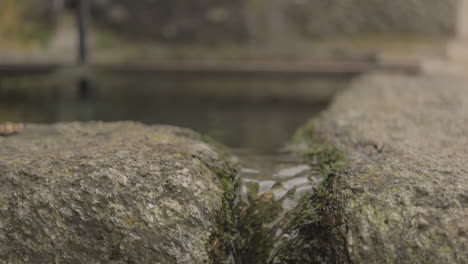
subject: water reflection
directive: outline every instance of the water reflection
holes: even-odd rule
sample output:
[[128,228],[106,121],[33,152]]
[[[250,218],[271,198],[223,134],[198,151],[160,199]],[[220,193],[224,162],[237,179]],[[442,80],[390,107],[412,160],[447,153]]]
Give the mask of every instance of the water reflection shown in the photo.
[[65,121],[82,121],[97,120],[108,121],[133,120],[151,124],[160,123],[187,127],[209,135],[234,148],[251,148],[259,150],[271,150],[282,146],[291,136],[295,129],[323,108],[327,100],[333,92],[342,87],[347,80],[307,79],[250,78],[221,78],[210,76],[199,76],[183,77],[175,75],[158,76],[148,75],[105,75],[86,79],[67,78],[50,77],[6,78],[0,79],[0,122],[8,121],[49,123]]
[[78,89],[78,97],[82,100],[86,100],[90,98],[91,92],[92,87],[91,82],[89,79],[85,78],[80,78],[77,85]]

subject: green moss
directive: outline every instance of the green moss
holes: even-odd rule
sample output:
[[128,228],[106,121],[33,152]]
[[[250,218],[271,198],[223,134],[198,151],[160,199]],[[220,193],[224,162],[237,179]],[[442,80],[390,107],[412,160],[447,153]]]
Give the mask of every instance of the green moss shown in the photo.
[[245,263],[262,264],[267,263],[275,244],[278,240],[276,232],[280,227],[277,222],[284,216],[282,205],[285,199],[293,197],[296,191],[296,188],[289,190],[283,198],[277,201],[274,199],[273,189],[278,188],[283,188],[282,184],[275,184],[272,190],[266,192],[257,198],[258,188],[258,184],[254,183],[247,183],[248,192],[250,192],[250,205],[242,207],[239,211],[238,230],[239,236],[235,243],[236,249],[240,262]]
[[213,234],[213,235],[208,246],[211,254],[212,263],[221,264],[226,263],[227,257],[233,250],[232,245],[237,233],[237,225],[235,207],[235,201],[241,180],[237,176],[238,166],[227,159],[232,156],[227,147],[210,137],[205,135],[203,135],[198,138],[211,146],[215,148],[216,152],[220,154],[221,158],[225,162],[224,166],[210,166],[210,164],[204,164],[216,175],[223,190],[222,211],[223,212],[217,220],[219,226],[217,232]]
[[[316,138],[312,123],[309,123],[298,131],[293,139],[297,152],[313,167],[318,169],[324,178],[324,182],[316,188],[314,193],[303,198],[298,208],[289,213],[281,226],[290,234],[297,233],[298,235],[293,239],[282,241],[272,259],[270,254],[279,241],[275,234],[276,228],[272,228],[274,223],[282,213],[281,205],[284,198],[279,201],[275,201],[273,193],[267,192],[257,198],[259,187],[257,183],[246,183],[247,194],[250,205],[246,206],[241,200],[233,211],[233,206],[239,182],[236,180],[235,173],[223,170],[215,171],[224,189],[223,209],[225,213],[221,221],[223,233],[219,236],[220,240],[213,239],[218,257],[213,259],[219,263],[225,260],[219,256],[224,255],[218,252],[227,252],[230,248],[230,244],[235,238],[236,232],[240,233],[235,241],[236,253],[242,263],[262,264],[273,261],[281,263],[321,263],[334,260],[336,251],[334,244],[334,227],[339,219],[335,213],[339,205],[330,191],[333,187],[333,179],[346,171],[347,163],[345,153],[334,146],[325,143]],[[224,157],[229,157],[229,152],[221,145],[209,137],[203,139],[219,149],[223,149]],[[295,190],[293,188],[285,197],[293,195]]]
[[255,203],[259,189],[259,184],[254,182],[248,182],[250,183],[246,183],[247,191],[247,197],[249,202],[251,203]]
[[283,240],[273,258],[274,261],[280,263],[293,263],[297,264],[306,263],[335,263],[338,258],[346,255],[337,241],[335,228],[341,220],[338,213],[341,209],[340,201],[333,195],[334,179],[345,172],[347,167],[347,162],[345,153],[339,149],[316,138],[315,131],[312,122],[298,130],[292,141],[297,147],[295,148],[308,163],[319,170],[324,178],[323,183],[314,189],[313,193],[303,198],[298,208],[291,212],[287,218],[287,232],[291,234],[295,233],[299,234],[293,239],[287,240]]
[[224,192],[222,206],[223,213],[218,221],[220,226],[217,234],[211,240],[210,250],[212,254],[213,263],[224,263],[227,257],[232,250],[231,243],[235,238],[236,232],[236,222],[233,207],[234,209],[234,201],[236,197],[237,190],[239,186],[239,182],[236,177],[236,171],[229,167],[226,169],[211,169],[218,177],[223,188]]
[[262,264],[266,263],[275,242],[274,235],[272,227],[272,223],[278,218],[282,211],[281,205],[282,201],[275,201],[274,196],[271,192],[266,192],[252,203],[249,207],[244,208],[239,216],[238,229],[240,236],[236,243],[236,250],[242,263]]
[[293,138],[293,147],[304,159],[310,165],[318,168],[323,176],[326,177],[331,174],[335,174],[344,171],[347,166],[347,162],[345,154],[343,151],[332,145],[324,142],[319,139],[317,139],[314,126],[312,120],[296,132]]
[[315,129],[313,124],[311,120],[309,122],[297,130],[293,137],[292,142],[294,145],[309,144],[312,142],[315,136]]

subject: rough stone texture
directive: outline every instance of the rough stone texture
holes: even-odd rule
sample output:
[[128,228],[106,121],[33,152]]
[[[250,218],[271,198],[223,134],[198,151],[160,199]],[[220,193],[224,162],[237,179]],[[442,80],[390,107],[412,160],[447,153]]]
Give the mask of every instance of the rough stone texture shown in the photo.
[[297,261],[289,261],[288,256],[278,263],[468,263],[468,165],[466,161],[468,156],[468,91],[465,80],[442,76],[423,76],[415,77],[377,74],[364,77],[354,82],[351,88],[338,96],[329,110],[313,123],[316,138],[334,145],[347,153],[348,164],[345,172],[330,174],[324,185],[325,190],[321,194],[312,196],[307,205],[309,216],[299,230],[303,232],[294,238],[290,250],[289,257],[318,248],[320,253],[314,257],[314,261],[306,261],[309,256],[305,255]]
[[286,12],[290,14],[290,17],[294,22],[295,27],[300,29],[303,34],[317,36],[336,34],[375,33],[412,33],[444,35],[452,35],[456,29],[458,0],[398,0],[394,1],[380,0],[316,0],[314,1],[292,0]]
[[28,125],[21,134],[0,138],[0,259],[8,263],[212,263],[210,248],[217,247],[222,234],[223,190],[221,183],[214,171],[227,171],[228,167],[211,147],[200,140],[200,136],[188,130],[163,126],[150,126],[129,122],[116,123],[75,123],[51,125]]

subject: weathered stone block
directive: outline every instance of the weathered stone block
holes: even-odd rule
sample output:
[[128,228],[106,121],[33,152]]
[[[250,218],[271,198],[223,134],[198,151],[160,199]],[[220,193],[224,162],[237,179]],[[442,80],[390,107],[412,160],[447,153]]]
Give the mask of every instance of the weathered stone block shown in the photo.
[[317,142],[327,142],[346,152],[346,166],[329,172],[324,184],[294,213],[298,217],[291,223],[289,231],[295,235],[292,239],[286,240],[279,246],[273,263],[468,263],[468,179],[467,175],[468,139],[468,93],[465,80],[447,76],[422,76],[414,77],[381,74],[364,77],[356,81],[351,88],[338,96],[329,110],[303,130],[300,137],[305,149],[313,149]]
[[51,125],[28,125],[21,134],[0,138],[0,259],[6,263],[209,263],[225,259],[223,239],[227,234],[225,219],[229,217],[228,187],[231,183],[231,171],[211,146],[201,141],[199,135],[188,130],[163,126],[146,126],[138,123],[125,122],[121,123],[75,123]]

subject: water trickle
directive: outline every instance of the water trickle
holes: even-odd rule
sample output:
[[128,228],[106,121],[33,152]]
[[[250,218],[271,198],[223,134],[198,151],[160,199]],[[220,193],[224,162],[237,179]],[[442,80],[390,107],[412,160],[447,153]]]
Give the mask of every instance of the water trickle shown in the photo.
[[284,169],[283,169],[274,174],[273,177],[282,179],[292,177],[294,177],[300,174],[309,170],[311,170],[311,167],[308,165],[301,165]]
[[255,263],[265,263],[283,239],[294,236],[294,233],[288,233],[283,222],[288,213],[297,208],[304,196],[311,193],[315,187],[322,182],[322,178],[317,170],[308,165],[303,163],[301,158],[289,153],[284,152],[267,154],[251,152],[243,150],[238,156],[239,163],[243,168],[239,171],[242,179],[237,201],[243,201],[242,205],[238,203],[239,214],[238,218],[239,238],[235,243],[238,253],[236,260],[236,264]]
[[244,197],[248,197],[246,184],[253,183],[258,184],[258,191],[256,195],[257,199],[270,190],[273,194],[276,201],[280,200],[291,190],[296,189],[292,199],[298,201],[306,194],[311,192],[314,187],[321,183],[322,179],[319,173],[307,164],[303,164],[300,158],[290,153],[261,154],[252,152],[248,154],[244,150],[239,158],[239,162],[242,167],[240,174],[242,181],[240,195]]

